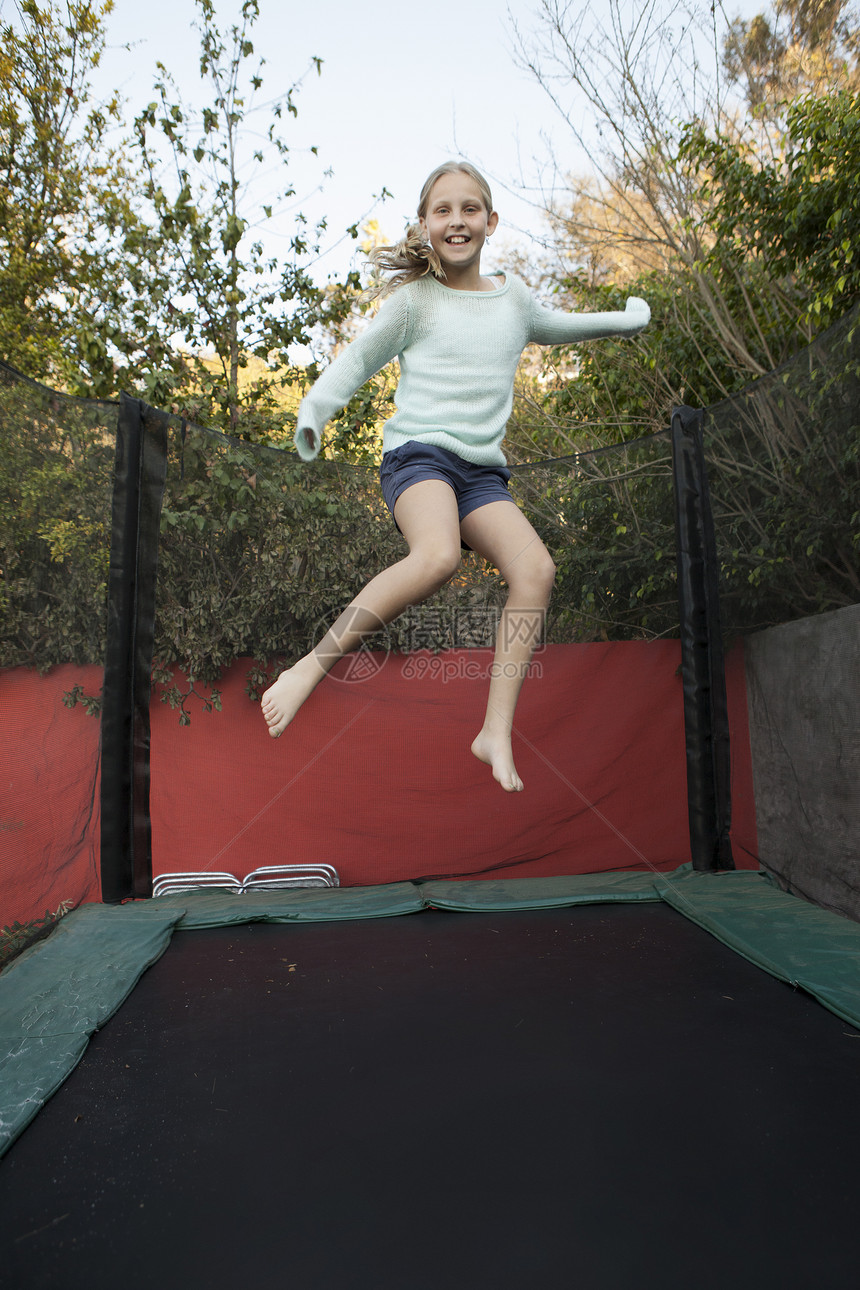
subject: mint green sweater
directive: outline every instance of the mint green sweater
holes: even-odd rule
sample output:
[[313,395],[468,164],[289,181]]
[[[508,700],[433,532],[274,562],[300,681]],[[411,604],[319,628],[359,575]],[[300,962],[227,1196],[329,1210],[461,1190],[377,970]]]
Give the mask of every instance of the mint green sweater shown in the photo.
[[[624,311],[583,314],[556,312],[537,303],[522,280],[509,273],[497,291],[477,292],[450,289],[430,275],[396,290],[385,302],[370,325],[333,360],[299,405],[295,445],[306,462],[318,455],[323,427],[367,380],[396,357],[401,371],[395,396],[396,412],[384,426],[383,453],[414,439],[444,448],[473,463],[491,466],[505,465],[501,445],[512,406],[514,378],[522,352],[529,342],[552,345],[640,332],[650,321],[650,307],[641,299],[629,297]],[[314,449],[308,448],[303,432],[307,428],[313,431]]]

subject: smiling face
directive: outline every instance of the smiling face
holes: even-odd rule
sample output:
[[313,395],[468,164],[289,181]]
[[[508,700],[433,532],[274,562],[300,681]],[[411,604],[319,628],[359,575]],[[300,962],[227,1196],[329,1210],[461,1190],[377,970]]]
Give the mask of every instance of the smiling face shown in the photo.
[[448,280],[465,280],[480,274],[480,256],[487,236],[494,231],[498,222],[498,214],[487,210],[480,188],[471,176],[463,171],[442,174],[433,185],[428,198],[426,212],[420,216],[421,226],[441,262]]

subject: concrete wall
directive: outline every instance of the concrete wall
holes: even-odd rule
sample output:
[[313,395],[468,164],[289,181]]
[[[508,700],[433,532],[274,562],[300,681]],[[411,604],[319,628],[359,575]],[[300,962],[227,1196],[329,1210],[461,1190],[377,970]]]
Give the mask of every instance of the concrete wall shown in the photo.
[[860,604],[834,612],[793,622],[755,634],[746,640],[746,670],[760,862],[789,890],[860,921]]

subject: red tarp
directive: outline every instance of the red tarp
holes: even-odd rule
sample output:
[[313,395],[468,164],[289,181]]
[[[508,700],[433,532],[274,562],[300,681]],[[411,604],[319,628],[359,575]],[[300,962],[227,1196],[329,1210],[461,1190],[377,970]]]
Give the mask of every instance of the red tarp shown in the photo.
[[[679,643],[669,641],[550,646],[537,655],[518,707],[514,749],[525,792],[507,795],[468,750],[483,718],[490,651],[454,651],[440,655],[352,655],[320,686],[279,741],[269,738],[258,706],[244,693],[245,664],[234,664],[222,682],[223,712],[193,711],[190,727],[180,727],[177,712],[156,700],[152,706],[152,799],[154,874],[184,870],[227,871],[240,878],[263,864],[327,863],[337,868],[342,885],[374,884],[434,876],[543,876],[632,868],[670,870],[689,859]],[[80,682],[88,693],[99,692],[101,669],[63,666],[44,676],[22,668],[0,672],[0,926],[40,917],[65,902],[98,900],[98,722],[81,708],[67,709],[62,696]],[[737,865],[755,866],[756,840],[742,654],[737,647],[728,659],[728,693],[733,742],[733,845]]]
[[[507,795],[468,750],[483,718],[491,651],[453,651],[438,655],[354,655],[337,665],[278,741],[269,737],[259,709],[244,693],[245,666],[237,663],[223,680],[223,712],[194,712],[190,727],[180,728],[176,712],[157,702],[152,707],[152,798],[154,873],[189,870],[227,871],[240,878],[262,865],[327,863],[337,868],[343,885],[384,883],[435,876],[533,877],[633,868],[672,869],[689,859],[680,644],[667,641],[549,646],[536,656],[517,711],[513,751],[526,791]],[[738,648],[728,658],[728,694],[733,737],[733,840],[737,865],[756,866],[756,840],[742,654]]]
[[63,696],[79,683],[89,695],[101,692],[102,668],[62,665],[43,676],[26,668],[0,670],[0,927],[41,918],[68,900],[74,905],[99,898],[99,722],[80,706],[70,709],[63,704]]

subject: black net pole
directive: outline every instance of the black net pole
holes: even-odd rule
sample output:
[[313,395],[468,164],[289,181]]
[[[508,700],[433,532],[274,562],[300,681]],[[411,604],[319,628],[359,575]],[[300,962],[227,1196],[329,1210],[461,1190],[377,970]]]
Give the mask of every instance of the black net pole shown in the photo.
[[672,436],[681,644],[687,767],[688,806],[692,863],[695,870],[708,871],[734,868],[730,839],[731,807],[730,752],[724,658],[719,610],[718,565],[703,446],[704,412],[685,407],[673,409]]
[[152,895],[151,824],[149,810],[150,729],[149,714],[159,528],[166,472],[168,417],[123,394],[117,428],[108,597],[108,623],[105,661],[101,736],[101,896],[107,904],[130,898]]

